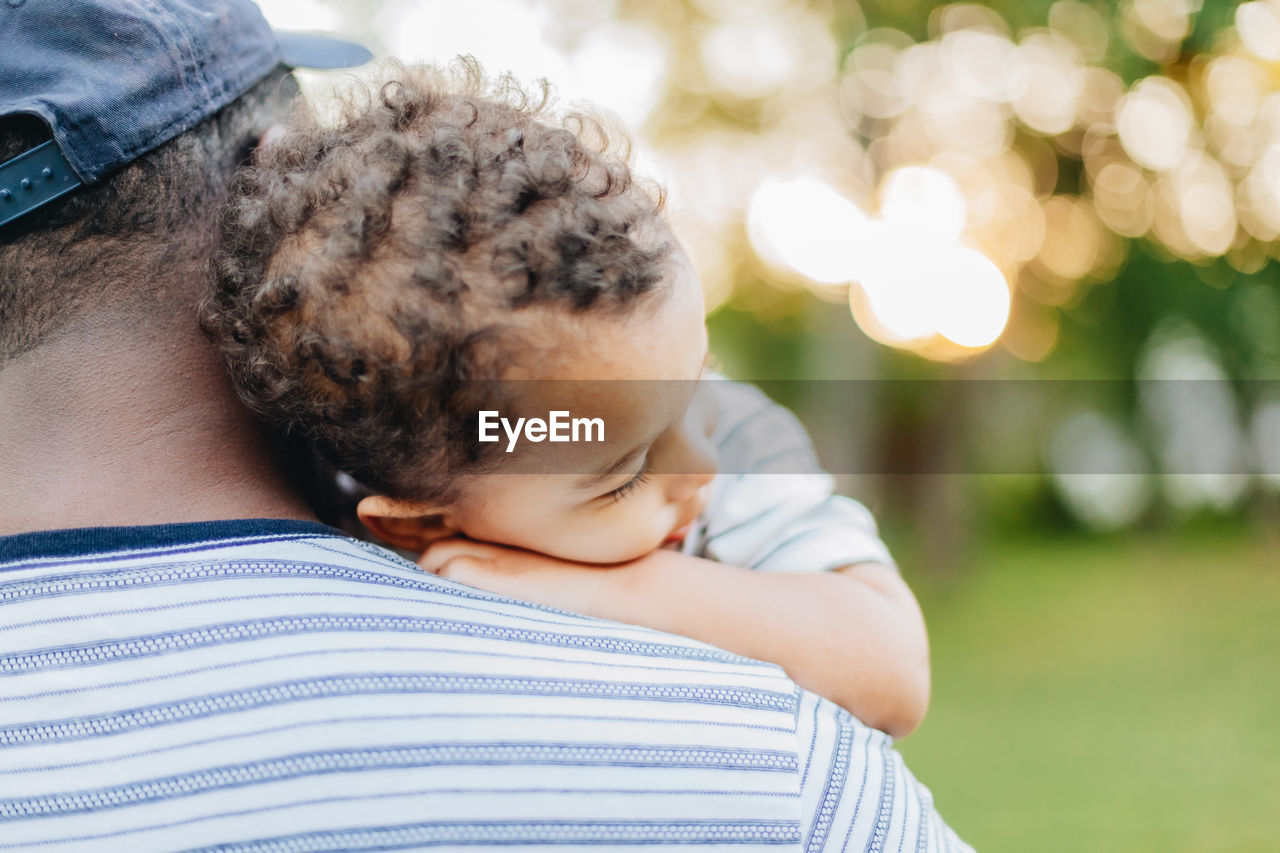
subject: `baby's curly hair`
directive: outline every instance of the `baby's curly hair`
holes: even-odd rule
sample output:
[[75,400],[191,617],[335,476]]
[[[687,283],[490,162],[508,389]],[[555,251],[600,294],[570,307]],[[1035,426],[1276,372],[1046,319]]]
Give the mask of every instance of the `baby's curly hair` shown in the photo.
[[215,259],[214,290],[201,311],[201,326],[224,353],[240,397],[274,427],[311,445],[327,462],[377,491],[402,499],[447,500],[451,475],[477,464],[492,445],[478,445],[472,428],[480,390],[501,377],[516,351],[533,343],[513,322],[513,313],[534,305],[559,306],[569,313],[629,311],[660,286],[669,249],[661,225],[662,192],[637,183],[602,122],[583,114],[551,115],[547,88],[534,98],[507,76],[490,82],[474,61],[462,59],[448,69],[389,65],[380,82],[358,86],[343,98],[336,123],[303,106],[285,135],[238,175],[221,222],[221,247]]

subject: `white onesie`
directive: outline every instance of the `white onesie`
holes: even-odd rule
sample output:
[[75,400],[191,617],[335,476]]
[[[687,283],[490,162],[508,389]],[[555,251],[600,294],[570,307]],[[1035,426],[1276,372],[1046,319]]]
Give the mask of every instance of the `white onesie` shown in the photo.
[[798,419],[755,387],[707,375],[718,405],[719,419],[712,440],[717,449],[721,471],[712,482],[710,501],[681,546],[680,552],[742,567],[776,572],[825,571],[853,564],[870,562],[896,566],[878,532],[874,518],[862,503],[834,493],[834,479],[820,468],[810,438]]

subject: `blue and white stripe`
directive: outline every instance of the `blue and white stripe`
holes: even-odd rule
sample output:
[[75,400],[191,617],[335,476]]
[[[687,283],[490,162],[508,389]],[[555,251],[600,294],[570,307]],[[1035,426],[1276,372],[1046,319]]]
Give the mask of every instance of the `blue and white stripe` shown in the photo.
[[966,850],[938,818],[925,790],[909,776],[886,736],[862,726],[836,707],[796,688],[779,669],[686,639],[513,601],[431,576],[390,554],[316,525],[293,522],[216,522],[200,525],[38,534],[0,539],[0,850],[132,851],[204,849],[255,851],[628,848],[768,850]]

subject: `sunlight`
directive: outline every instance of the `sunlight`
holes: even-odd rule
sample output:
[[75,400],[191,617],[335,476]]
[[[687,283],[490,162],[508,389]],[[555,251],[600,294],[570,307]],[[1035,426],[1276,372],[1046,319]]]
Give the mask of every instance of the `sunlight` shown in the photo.
[[749,236],[756,251],[768,261],[821,284],[846,284],[858,276],[858,257],[867,232],[867,218],[857,206],[823,182],[810,176],[788,180],[768,179],[761,183],[750,199],[747,216]]
[[285,30],[324,31],[333,31],[340,29],[340,17],[336,10],[330,5],[317,0],[258,0],[258,5],[264,17],[273,28]]
[[924,240],[938,242],[952,242],[958,239],[966,221],[967,207],[964,196],[954,181],[946,173],[934,168],[913,166],[899,169],[886,176],[882,184],[881,218],[904,229],[909,229]]

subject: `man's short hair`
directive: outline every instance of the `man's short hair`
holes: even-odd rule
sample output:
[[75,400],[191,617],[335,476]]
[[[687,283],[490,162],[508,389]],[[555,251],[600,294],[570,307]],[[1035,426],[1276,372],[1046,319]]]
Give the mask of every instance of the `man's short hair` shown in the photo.
[[[227,107],[96,184],[86,186],[0,229],[0,364],[38,346],[89,309],[140,313],[163,296],[175,277],[163,273],[175,264],[204,266],[214,244],[214,217],[237,166],[246,162],[263,130],[285,117],[298,88],[285,68],[279,67]],[[51,137],[48,127],[35,116],[17,115],[0,119],[0,163]],[[190,299],[197,298],[205,282],[192,279]]]

